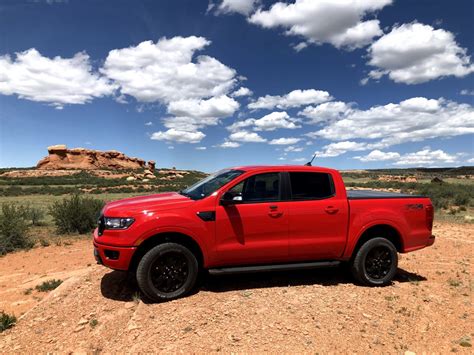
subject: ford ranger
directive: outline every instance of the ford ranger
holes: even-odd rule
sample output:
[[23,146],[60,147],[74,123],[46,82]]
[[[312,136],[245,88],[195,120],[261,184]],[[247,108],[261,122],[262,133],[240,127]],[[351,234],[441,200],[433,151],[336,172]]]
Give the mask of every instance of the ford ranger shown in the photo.
[[390,284],[397,271],[398,253],[406,253],[432,245],[435,239],[432,232],[434,210],[430,198],[414,195],[362,190],[347,192],[339,171],[331,169],[308,166],[244,166],[222,170],[181,191],[129,198],[109,203],[104,207],[94,234],[94,253],[98,262],[112,269],[133,271],[142,294],[155,301],[170,300],[187,294],[192,290],[201,271],[217,274],[326,267],[347,263],[356,281],[365,286],[382,286]]

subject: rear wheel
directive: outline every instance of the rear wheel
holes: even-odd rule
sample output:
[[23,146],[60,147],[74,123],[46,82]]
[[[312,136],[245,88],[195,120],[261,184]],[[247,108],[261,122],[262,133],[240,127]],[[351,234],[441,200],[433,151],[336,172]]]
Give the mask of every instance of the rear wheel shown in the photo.
[[172,243],[164,243],[153,248],[145,254],[138,264],[136,275],[138,285],[141,291],[150,299],[154,301],[163,301],[175,299],[183,296],[190,292],[196,283],[199,269],[197,260],[193,253],[188,249],[180,244]]
[[384,238],[375,238],[370,240],[369,240],[360,247],[352,261],[351,271],[356,280],[362,284],[368,286],[384,286],[390,284],[394,277],[397,271],[398,261],[397,251],[394,245],[388,240]]

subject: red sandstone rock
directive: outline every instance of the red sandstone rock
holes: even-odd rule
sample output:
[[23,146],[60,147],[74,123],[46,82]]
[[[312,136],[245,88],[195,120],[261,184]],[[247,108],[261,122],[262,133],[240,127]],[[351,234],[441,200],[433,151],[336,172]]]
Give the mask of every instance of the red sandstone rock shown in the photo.
[[56,145],[48,147],[49,155],[38,162],[37,167],[39,169],[57,170],[58,169],[79,169],[84,170],[107,169],[140,169],[146,166],[145,161],[141,159],[127,156],[120,152],[112,150],[110,151],[100,151],[81,148],[67,149],[66,145]]

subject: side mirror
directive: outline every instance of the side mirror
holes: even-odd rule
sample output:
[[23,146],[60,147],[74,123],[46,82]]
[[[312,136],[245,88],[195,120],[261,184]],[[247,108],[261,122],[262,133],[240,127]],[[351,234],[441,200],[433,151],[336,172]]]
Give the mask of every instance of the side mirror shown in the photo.
[[225,192],[222,196],[220,202],[220,203],[222,206],[226,206],[238,204],[242,202],[242,198],[233,194],[229,192]]

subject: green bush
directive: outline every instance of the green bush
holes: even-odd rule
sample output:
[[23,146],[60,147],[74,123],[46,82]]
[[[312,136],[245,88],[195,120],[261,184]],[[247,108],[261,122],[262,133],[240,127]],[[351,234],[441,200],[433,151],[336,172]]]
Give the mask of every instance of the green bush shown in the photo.
[[57,229],[58,233],[78,233],[83,234],[91,232],[95,228],[100,212],[104,205],[104,201],[79,195],[73,195],[73,196],[54,203],[50,208],[50,213],[52,216]]
[[15,325],[17,320],[15,316],[11,315],[8,314],[2,311],[0,311],[0,333],[10,328]]
[[54,279],[43,282],[42,284],[36,286],[35,289],[40,292],[47,292],[56,289],[62,282],[62,280]]
[[33,243],[28,236],[29,225],[25,218],[24,209],[20,206],[10,203],[4,203],[1,208],[0,219],[0,256],[18,249],[28,249],[33,247]]

